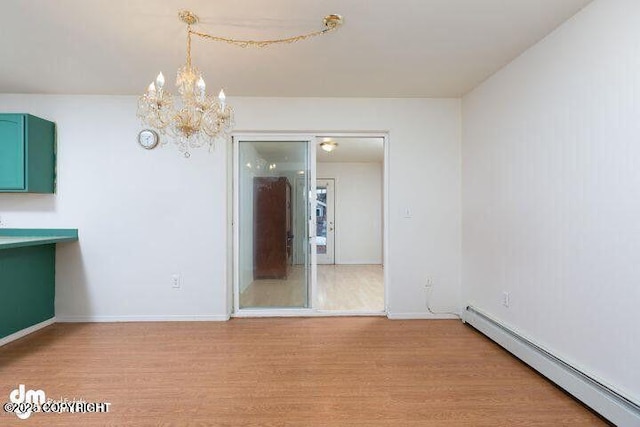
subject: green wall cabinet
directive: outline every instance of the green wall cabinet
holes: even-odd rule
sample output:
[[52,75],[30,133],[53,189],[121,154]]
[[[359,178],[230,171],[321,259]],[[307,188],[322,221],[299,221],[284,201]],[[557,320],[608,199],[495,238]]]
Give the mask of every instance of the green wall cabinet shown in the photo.
[[0,114],[0,192],[29,193],[55,193],[55,123],[27,114]]

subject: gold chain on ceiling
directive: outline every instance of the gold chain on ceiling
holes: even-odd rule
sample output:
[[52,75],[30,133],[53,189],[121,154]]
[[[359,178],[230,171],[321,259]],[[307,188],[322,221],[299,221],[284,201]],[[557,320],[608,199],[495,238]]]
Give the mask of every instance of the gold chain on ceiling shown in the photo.
[[275,44],[288,44],[301,41],[328,33],[335,30],[341,26],[343,22],[343,18],[339,15],[333,14],[326,16],[323,21],[325,28],[321,30],[315,31],[308,33],[280,39],[262,40],[243,40],[225,37],[217,36],[196,31],[191,28],[192,25],[198,22],[198,17],[190,11],[184,10],[178,13],[180,19],[188,25],[188,43],[190,49],[190,36],[192,35],[211,40],[225,43],[244,48],[251,47],[263,48]]

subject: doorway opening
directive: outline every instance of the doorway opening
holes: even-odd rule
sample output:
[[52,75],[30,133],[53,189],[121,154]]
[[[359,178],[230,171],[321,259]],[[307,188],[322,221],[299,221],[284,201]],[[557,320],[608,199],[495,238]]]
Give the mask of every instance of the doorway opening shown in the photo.
[[320,265],[331,265],[335,263],[335,181],[332,177],[331,179],[316,179],[316,243],[317,263]]
[[383,264],[384,137],[324,137],[316,147],[317,201],[316,211],[317,225],[317,308],[323,311],[376,313],[385,311],[384,271]]
[[[233,236],[233,296],[234,316],[382,315],[386,314],[386,292],[384,279],[386,200],[386,135],[291,135],[249,134],[233,136],[233,218],[231,231]],[[323,151],[320,145],[330,138],[336,149],[331,152]]]

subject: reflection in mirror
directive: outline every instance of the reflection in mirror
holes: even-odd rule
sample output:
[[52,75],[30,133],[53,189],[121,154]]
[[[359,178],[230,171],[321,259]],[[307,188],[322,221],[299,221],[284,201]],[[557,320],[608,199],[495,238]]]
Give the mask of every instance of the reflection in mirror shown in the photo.
[[308,178],[307,141],[269,142],[239,141],[239,290],[240,308],[308,308],[309,247],[308,230],[306,223],[308,204]]

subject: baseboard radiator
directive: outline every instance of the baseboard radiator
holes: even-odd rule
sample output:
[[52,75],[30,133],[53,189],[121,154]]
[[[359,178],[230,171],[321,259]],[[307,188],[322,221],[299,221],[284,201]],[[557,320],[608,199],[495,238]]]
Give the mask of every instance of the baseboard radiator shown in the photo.
[[640,426],[640,405],[634,402],[558,357],[537,345],[508,327],[480,310],[472,306],[468,306],[464,313],[463,320],[510,352],[608,420],[620,427]]

